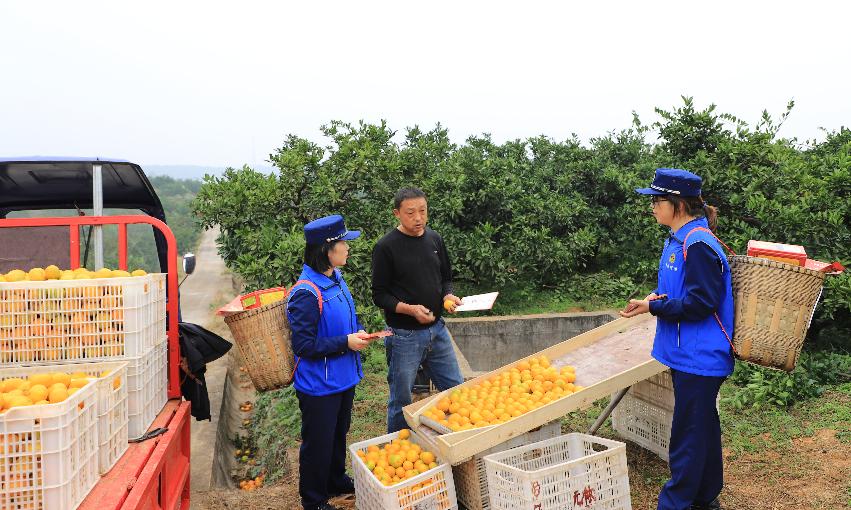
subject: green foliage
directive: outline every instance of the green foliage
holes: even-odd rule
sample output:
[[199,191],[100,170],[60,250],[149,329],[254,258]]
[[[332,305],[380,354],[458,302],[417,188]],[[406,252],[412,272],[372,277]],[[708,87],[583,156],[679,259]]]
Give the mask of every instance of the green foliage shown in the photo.
[[288,474],[289,467],[286,454],[287,449],[295,446],[300,436],[301,418],[297,397],[294,388],[290,387],[266,392],[259,392],[247,442],[257,447],[259,452],[258,465],[258,472],[265,472],[269,481],[274,482]]
[[765,368],[743,362],[737,362],[731,381],[738,387],[735,393],[728,398],[729,403],[737,409],[758,408],[765,405],[785,407],[799,401],[820,396],[826,388],[851,379],[851,356],[827,352],[811,354],[804,352],[794,370],[790,373]]
[[[192,210],[192,203],[201,185],[201,181],[176,179],[166,176],[154,176],[149,179],[162,204],[168,225],[176,237],[179,255],[194,250],[197,245],[201,230]],[[160,272],[160,267],[153,235],[153,228],[148,225],[128,225],[128,267],[132,269],[141,268],[151,272]],[[117,228],[107,227],[104,232],[104,246],[105,264],[112,267],[117,267]],[[138,211],[125,211],[109,211],[109,214],[138,214]],[[88,255],[88,264],[93,270],[93,253]],[[84,230],[82,242],[86,240],[86,230]]]
[[185,252],[194,250],[201,233],[201,229],[192,210],[192,203],[202,184],[200,180],[177,179],[166,176],[152,176],[150,180],[163,206],[168,224],[176,238],[178,247],[178,254],[181,255]]

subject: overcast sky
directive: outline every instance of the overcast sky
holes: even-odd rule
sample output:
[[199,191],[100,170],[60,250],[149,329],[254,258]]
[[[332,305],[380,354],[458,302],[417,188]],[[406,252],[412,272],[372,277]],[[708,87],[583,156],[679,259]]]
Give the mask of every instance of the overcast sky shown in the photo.
[[260,165],[290,132],[323,143],[318,127],[332,119],[378,121],[383,118],[397,131],[416,124],[428,129],[440,121],[458,143],[470,135],[490,132],[497,141],[544,134],[559,140],[577,134],[584,140],[629,126],[634,109],[646,124],[656,119],[653,108],[681,105],[680,95],[692,95],[700,108],[713,104],[754,124],[764,108],[779,116],[790,98],[797,104],[780,135],[805,139],[821,137],[818,127],[834,129],[851,124],[851,2],[540,2],[515,0],[507,3],[454,1],[404,2],[187,2],[37,2],[5,0],[0,6],[0,156],[40,154],[119,157],[144,164],[191,164],[221,166]]

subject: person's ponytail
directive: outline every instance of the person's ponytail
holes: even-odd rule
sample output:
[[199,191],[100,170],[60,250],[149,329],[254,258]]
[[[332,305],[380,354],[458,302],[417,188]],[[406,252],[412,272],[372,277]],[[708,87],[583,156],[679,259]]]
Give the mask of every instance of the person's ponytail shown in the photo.
[[717,208],[713,206],[707,205],[704,202],[703,208],[704,212],[709,227],[714,233],[717,226]]

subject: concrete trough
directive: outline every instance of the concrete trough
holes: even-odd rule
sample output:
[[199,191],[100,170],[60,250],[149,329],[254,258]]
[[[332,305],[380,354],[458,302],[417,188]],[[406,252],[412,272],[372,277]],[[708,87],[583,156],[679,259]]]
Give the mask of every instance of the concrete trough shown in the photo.
[[490,371],[545,349],[565,340],[600,326],[617,318],[615,312],[578,312],[576,313],[561,313],[463,318],[446,318],[446,324],[457,347],[463,355],[463,359],[459,356],[459,363],[466,378]]

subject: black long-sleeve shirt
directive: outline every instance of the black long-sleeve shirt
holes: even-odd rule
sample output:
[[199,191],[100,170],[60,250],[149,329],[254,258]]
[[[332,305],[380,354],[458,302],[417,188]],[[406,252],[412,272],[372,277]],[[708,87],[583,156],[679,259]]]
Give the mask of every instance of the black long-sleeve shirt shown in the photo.
[[374,304],[383,309],[388,326],[403,329],[422,329],[429,326],[421,324],[412,316],[396,313],[395,309],[399,302],[415,305],[422,305],[432,311],[436,320],[443,314],[442,298],[452,292],[452,271],[447,251],[440,235],[428,227],[422,236],[416,237],[409,236],[394,228],[376,243],[372,256],[372,292]]

